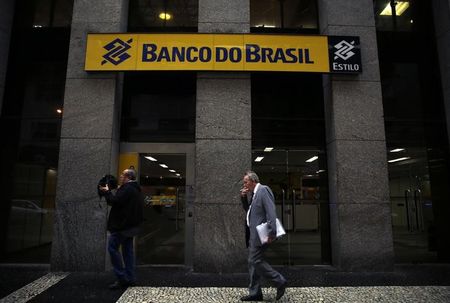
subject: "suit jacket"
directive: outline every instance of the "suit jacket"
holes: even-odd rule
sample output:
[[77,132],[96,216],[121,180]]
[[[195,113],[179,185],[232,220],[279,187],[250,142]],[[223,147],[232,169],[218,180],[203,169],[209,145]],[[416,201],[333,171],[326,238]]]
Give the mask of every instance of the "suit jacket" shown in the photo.
[[276,214],[275,201],[273,193],[269,187],[261,184],[254,195],[251,204],[249,219],[250,227],[249,225],[250,232],[249,247],[261,247],[262,245],[260,241],[257,233],[256,226],[267,221],[269,225],[269,234],[275,238],[276,236]]

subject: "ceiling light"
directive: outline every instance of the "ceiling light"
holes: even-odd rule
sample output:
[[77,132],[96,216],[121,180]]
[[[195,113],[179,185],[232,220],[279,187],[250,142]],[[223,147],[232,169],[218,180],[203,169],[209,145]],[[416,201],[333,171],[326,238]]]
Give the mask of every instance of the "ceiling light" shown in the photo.
[[402,161],[410,159],[410,157],[400,157],[402,158],[392,159],[394,160],[390,160],[387,162],[392,163]]
[[172,169],[170,170],[168,171],[174,173],[176,172],[176,171]]
[[305,161],[309,163],[315,161],[318,159],[318,156],[314,156],[309,159]]
[[325,170],[320,170],[316,171],[316,174],[319,173],[325,172]]
[[394,153],[403,151],[406,150],[402,148],[398,148],[396,149],[390,150],[390,152]]
[[160,166],[164,168],[168,168],[168,166],[164,164],[159,164]]
[[176,175],[177,176],[181,176],[178,172]]
[[149,160],[154,162],[158,160],[150,156],[145,156],[145,158]]
[[264,158],[265,157],[258,157],[253,161],[257,162],[261,162]]
[[275,148],[271,147],[266,147],[264,150],[264,152],[270,152]]
[[62,109],[59,109],[59,108],[55,111],[59,114],[63,113],[62,112]]
[[275,28],[275,25],[271,25],[261,24],[260,25],[256,25],[256,27],[269,28]]
[[165,20],[169,20],[173,17],[169,14],[167,13],[160,13],[159,16],[160,19]]
[[[396,15],[397,16],[401,16],[409,6],[409,2],[401,1],[397,1],[395,5]],[[390,2],[389,2],[380,14],[382,16],[392,16],[392,8]]]
[[41,28],[44,26],[40,25],[33,25],[33,28]]

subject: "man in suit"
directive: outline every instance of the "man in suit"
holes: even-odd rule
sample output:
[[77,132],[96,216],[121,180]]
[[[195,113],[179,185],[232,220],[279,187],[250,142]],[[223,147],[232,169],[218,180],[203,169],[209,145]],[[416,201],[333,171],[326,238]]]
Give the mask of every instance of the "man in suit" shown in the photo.
[[[248,261],[250,278],[249,295],[242,297],[240,301],[262,301],[263,297],[261,287],[261,277],[273,283],[277,290],[276,300],[278,300],[284,295],[287,283],[286,279],[278,272],[273,269],[264,259],[264,253],[267,249],[269,244],[276,239],[276,215],[274,199],[274,195],[269,187],[259,183],[259,178],[255,172],[250,171],[245,174],[243,180],[244,188],[241,193],[246,191],[252,194],[251,200],[247,214],[247,224],[249,227],[250,234],[248,247],[249,251]],[[255,227],[264,222],[267,222],[269,226],[269,239],[267,244],[262,245]]]

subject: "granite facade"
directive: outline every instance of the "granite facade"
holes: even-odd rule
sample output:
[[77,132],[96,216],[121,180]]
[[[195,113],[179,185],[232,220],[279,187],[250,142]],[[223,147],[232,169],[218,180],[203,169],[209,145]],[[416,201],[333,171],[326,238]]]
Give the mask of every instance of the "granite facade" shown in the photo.
[[92,2],[83,0],[75,0],[74,5],[64,103],[60,148],[54,234],[51,263],[52,270],[91,271],[103,271],[107,263],[106,252],[106,233],[107,211],[106,203],[99,201],[95,185],[106,172],[115,174],[117,169],[119,139],[118,130],[122,77],[121,73],[102,73],[92,74],[84,72],[84,55],[87,33],[92,32],[118,32],[126,29],[128,1],[122,0]]
[[356,76],[344,76],[338,75],[324,76],[324,91],[326,120],[330,208],[332,264],[341,271],[384,271],[393,269],[393,244],[390,209],[388,176],[382,99],[376,39],[376,31],[373,10],[373,2],[369,0],[359,1],[346,1],[318,0],[321,35],[357,35],[361,37],[361,46],[363,73]]
[[[204,272],[245,272],[247,255],[244,239],[244,223],[245,213],[241,208],[239,196],[240,182],[245,171],[251,168],[251,107],[250,78],[248,74],[218,73],[199,73],[197,81],[196,152],[196,191],[194,221],[194,247],[193,266],[195,271]],[[227,0],[211,1],[199,0],[199,32],[214,33],[235,32],[242,33],[249,32],[250,13],[248,1]]]

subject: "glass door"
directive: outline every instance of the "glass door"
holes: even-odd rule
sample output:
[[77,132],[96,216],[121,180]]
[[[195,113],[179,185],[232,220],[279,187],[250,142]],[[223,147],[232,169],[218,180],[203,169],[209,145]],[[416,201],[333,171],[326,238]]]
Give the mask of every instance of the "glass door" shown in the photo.
[[274,264],[285,265],[324,264],[330,263],[329,252],[329,236],[328,213],[327,184],[325,155],[316,150],[286,150],[274,149],[269,152],[267,148],[253,151],[253,170],[259,175],[261,183],[269,186],[274,194],[277,213],[278,218],[283,222],[287,235],[280,239],[270,247],[267,253],[267,258]]
[[392,220],[396,263],[429,262],[436,261],[436,242],[434,236],[435,229],[430,182],[430,176],[427,155],[427,150],[424,148],[397,148],[391,150],[388,155],[390,188],[390,194],[392,209]]
[[143,232],[137,239],[137,250],[138,262],[142,264],[184,264],[185,246],[185,213],[186,157],[184,154],[164,154],[144,153],[139,156],[140,169],[139,170],[139,179],[141,187],[146,196],[144,211],[144,216],[145,220],[142,227]]
[[132,166],[136,168],[139,182],[142,190],[145,195],[144,216],[141,233],[136,239],[136,253],[137,265],[178,265],[191,267],[193,256],[193,212],[194,190],[193,184],[195,177],[194,157],[195,153],[195,145],[188,143],[132,143],[126,142],[120,144],[120,152],[119,171]]

